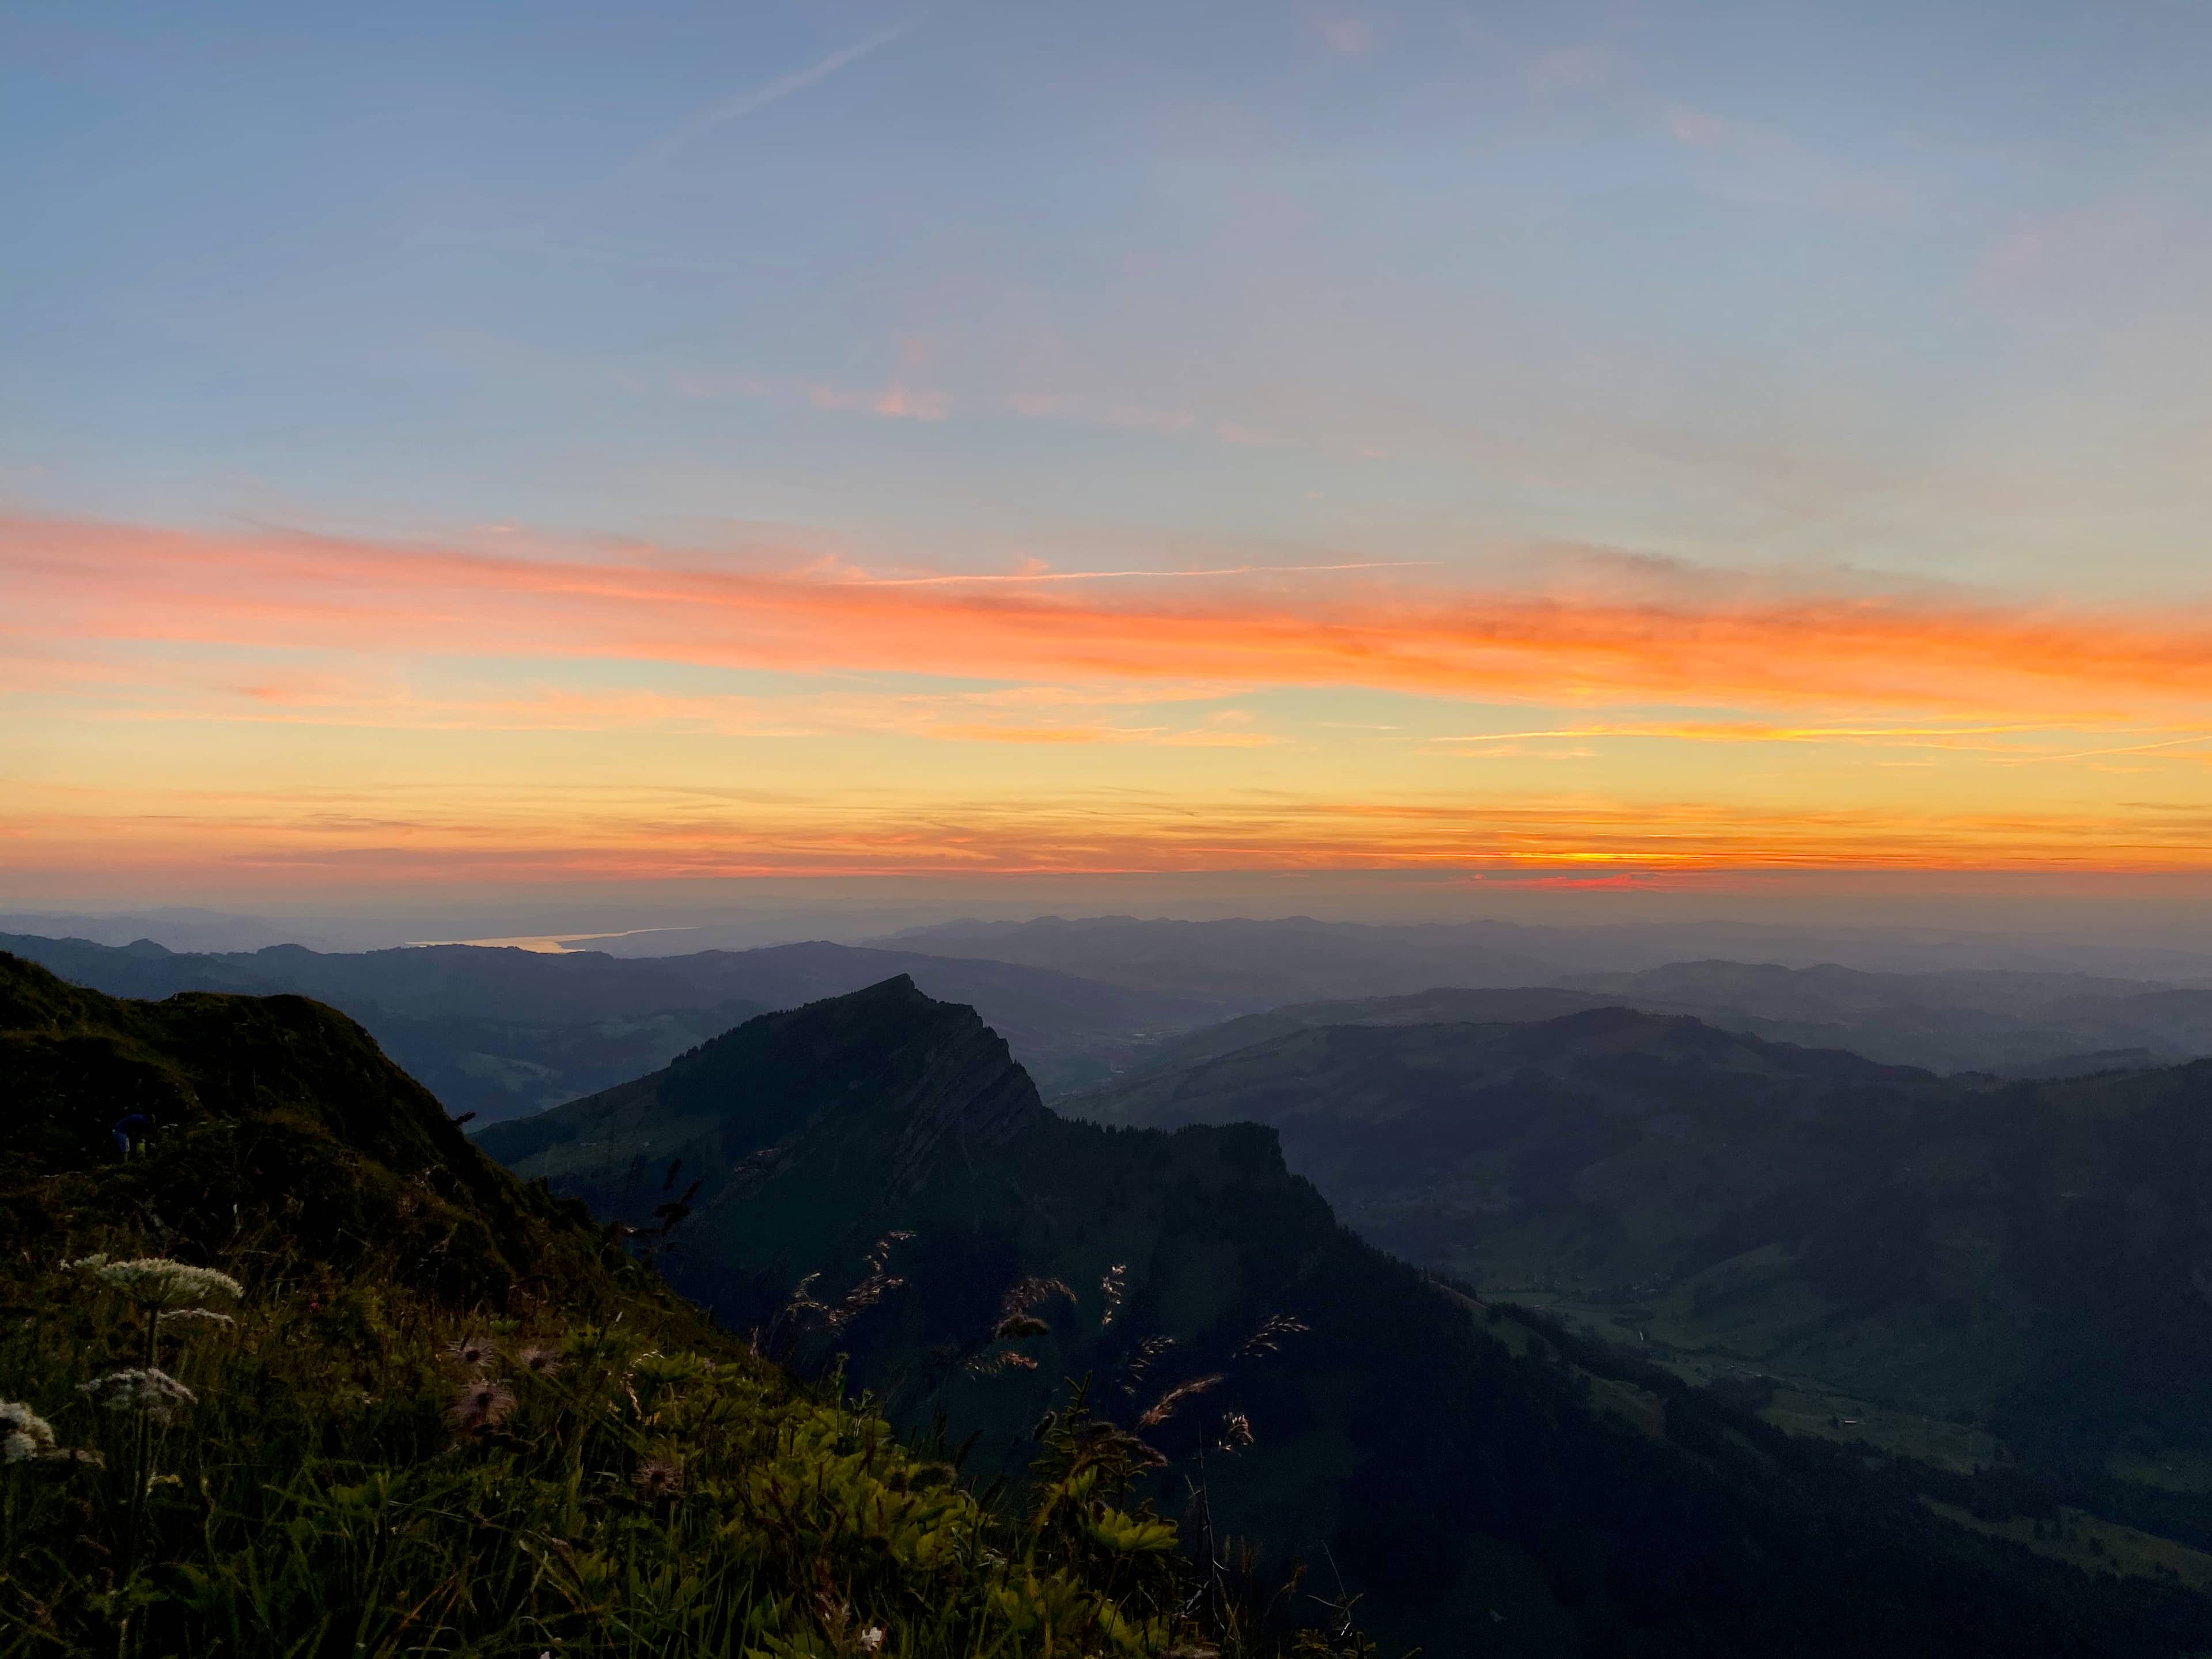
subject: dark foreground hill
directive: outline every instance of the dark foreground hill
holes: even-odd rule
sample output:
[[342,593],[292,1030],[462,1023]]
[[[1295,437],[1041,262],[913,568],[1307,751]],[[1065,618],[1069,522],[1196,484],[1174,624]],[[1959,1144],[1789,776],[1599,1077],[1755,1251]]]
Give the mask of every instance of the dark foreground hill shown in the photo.
[[1942,1078],[1841,1053],[1776,1044],[1684,1019],[1613,1008],[1528,1023],[1281,1028],[1252,1043],[1164,1071],[1063,1103],[1103,1121],[1161,1127],[1253,1121],[1279,1128],[1291,1167],[1310,1176],[1366,1237],[1502,1294],[1538,1286],[1617,1315],[1627,1333],[1783,1376],[1808,1376],[1862,1399],[1994,1431],[2063,1498],[2204,1548],[2212,1540],[2212,1062],[2038,1083]]
[[339,1008],[367,1027],[387,1052],[455,1112],[474,1112],[482,1124],[530,1113],[639,1075],[756,1013],[845,993],[905,971],[938,994],[980,1006],[1042,1077],[1070,1088],[1103,1079],[1134,1044],[1219,1018],[1223,1006],[1000,963],[812,943],[668,957],[620,958],[588,951],[552,955],[460,945],[329,954],[292,945],[222,954],[172,952],[148,940],[117,948],[85,941],[0,935],[0,946],[110,995],[159,999],[185,990],[310,996]]
[[[348,1658],[405,1654],[802,1656],[1151,1655],[1200,1644],[1264,1659],[1295,1633],[1241,1631],[1182,1612],[1198,1585],[1168,1526],[1130,1502],[1121,1442],[1079,1413],[1064,1413],[1034,1442],[1033,1509],[987,1508],[948,1464],[906,1449],[880,1418],[801,1389],[684,1305],[575,1206],[492,1165],[351,1020],[305,999],[185,994],[158,1005],[112,1000],[0,953],[0,1654]],[[1301,1653],[1346,1650],[1314,1632]]]
[[1926,1497],[2012,1515],[2004,1481],[1959,1477],[1784,1435],[1714,1396],[1507,1309],[1486,1310],[1362,1243],[1284,1164],[1273,1133],[1250,1125],[1164,1131],[1104,1128],[1055,1117],[983,1022],[898,980],[813,1007],[757,1018],[647,1079],[485,1133],[484,1146],[520,1171],[655,1235],[673,1282],[770,1345],[810,1304],[827,1309],[854,1380],[880,1392],[895,1416],[943,1418],[1002,1459],[1073,1376],[1165,1460],[1162,1491],[1190,1493],[1192,1525],[1310,1561],[1326,1585],[1340,1571],[1378,1635],[1437,1654],[2155,1654],[2212,1646],[2212,1606],[2178,1590],[2078,1573],[1938,1518]]
[[358,1024],[306,998],[189,994],[158,1005],[122,1000],[67,984],[21,959],[0,953],[0,1076],[4,1076],[9,1146],[0,1249],[46,1258],[82,1242],[77,1228],[128,1227],[204,1255],[252,1233],[254,1247],[337,1270],[375,1259],[410,1285],[447,1303],[503,1308],[516,1292],[597,1302],[655,1294],[651,1277],[603,1250],[584,1211],[520,1184],[481,1156],[435,1099],[387,1060]]

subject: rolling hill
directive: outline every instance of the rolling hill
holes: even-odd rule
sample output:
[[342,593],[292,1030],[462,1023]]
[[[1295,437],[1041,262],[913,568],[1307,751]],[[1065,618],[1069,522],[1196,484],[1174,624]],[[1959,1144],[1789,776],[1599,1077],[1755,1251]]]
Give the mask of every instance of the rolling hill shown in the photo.
[[1526,1023],[1300,1026],[1060,1103],[1101,1122],[1152,1126],[1259,1121],[1279,1131],[1291,1167],[1310,1176],[1366,1237],[1498,1294],[1555,1296],[1603,1312],[1613,1331],[1772,1376],[1808,1377],[1862,1400],[1988,1429],[2074,1500],[2204,1547],[2212,1544],[2212,1062],[2033,1083],[1951,1078],[1721,1030],[1692,1019],[1611,1008]]
[[1323,1026],[1479,1023],[1524,1020],[1609,1006],[1692,1017],[1720,1028],[1797,1046],[1847,1049],[1880,1061],[1947,1073],[1978,1072],[2005,1077],[2045,1077],[2166,1065],[2212,1052],[2212,991],[2071,975],[1984,971],[1912,975],[1872,973],[1827,965],[1793,969],[1769,963],[1711,961],[1668,964],[1639,972],[1562,975],[1552,985],[1478,990],[1433,988],[1418,994],[1288,1005],[1160,1039],[1128,1054],[1115,1080],[1117,1086],[1293,1030]]
[[2155,1651],[2212,1639],[2205,1603],[2142,1581],[2085,1577],[1938,1516],[1926,1500],[1970,1501],[1997,1522],[2051,1502],[2013,1486],[1786,1436],[1717,1396],[1523,1313],[1484,1307],[1360,1242],[1284,1163],[1273,1133],[1253,1125],[1137,1130],[1075,1123],[1047,1109],[1002,1041],[970,1011],[933,1001],[903,978],[797,1011],[760,1017],[634,1083],[484,1133],[483,1146],[519,1171],[651,1236],[671,1281],[772,1349],[797,1317],[833,1320],[814,1351],[905,1419],[977,1434],[984,1463],[1008,1459],[1073,1377],[1168,1460],[1167,1490],[1206,1492],[1193,1522],[1340,1570],[1376,1636],[1434,1652],[1761,1654]]
[[2006,1075],[2035,1075],[2164,1063],[2212,1053],[2212,991],[2084,975],[1965,969],[1920,974],[1875,973],[1827,964],[1793,969],[1763,963],[1701,960],[1633,972],[1563,975],[1557,984],[1656,1012],[1686,1012],[1729,1029],[1802,1045],[1848,1048],[1875,1059],[1942,1071],[1982,1070]]

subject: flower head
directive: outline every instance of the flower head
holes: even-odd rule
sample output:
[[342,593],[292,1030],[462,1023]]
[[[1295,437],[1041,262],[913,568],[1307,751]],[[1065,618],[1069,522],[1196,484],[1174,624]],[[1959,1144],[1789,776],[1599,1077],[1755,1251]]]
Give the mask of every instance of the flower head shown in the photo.
[[539,1376],[551,1376],[562,1368],[563,1361],[559,1347],[538,1343],[525,1348],[515,1356],[516,1362],[523,1370]]
[[242,1286],[230,1276],[213,1269],[195,1267],[167,1258],[148,1257],[114,1262],[103,1254],[89,1256],[70,1265],[89,1273],[109,1286],[122,1291],[143,1305],[172,1310],[221,1295],[235,1300],[243,1297]]
[[52,1426],[22,1402],[0,1401],[0,1462],[13,1463],[34,1461],[57,1462],[103,1467],[105,1459],[95,1450],[58,1447]]
[[1278,1314],[1269,1316],[1237,1351],[1239,1358],[1250,1358],[1277,1352],[1284,1338],[1308,1332],[1311,1327],[1294,1317]]
[[1168,1420],[1185,1401],[1211,1390],[1224,1379],[1217,1374],[1188,1380],[1167,1391],[1138,1420],[1139,1426],[1144,1428],[1155,1427]]
[[1127,1263],[1118,1263],[1111,1266],[1102,1277],[1099,1284],[1105,1306],[1101,1321],[1102,1328],[1111,1326],[1118,1314],[1126,1295]]
[[11,1464],[51,1455],[57,1441],[52,1426],[24,1403],[0,1401],[0,1424],[6,1431],[0,1437],[0,1459]]
[[463,1385],[456,1393],[447,1413],[447,1419],[458,1431],[471,1435],[498,1425],[512,1411],[515,1404],[514,1395],[502,1384],[481,1379]]
[[188,1388],[157,1368],[133,1368],[111,1373],[79,1385],[80,1391],[101,1400],[113,1411],[141,1410],[150,1421],[166,1425],[174,1422],[197,1398]]
[[679,1464],[665,1459],[653,1459],[641,1465],[632,1478],[641,1496],[649,1500],[673,1498],[681,1492],[684,1484],[683,1472]]
[[471,1334],[460,1338],[447,1346],[446,1352],[450,1358],[465,1365],[479,1366],[486,1364],[494,1356],[495,1349],[489,1339],[478,1334]]

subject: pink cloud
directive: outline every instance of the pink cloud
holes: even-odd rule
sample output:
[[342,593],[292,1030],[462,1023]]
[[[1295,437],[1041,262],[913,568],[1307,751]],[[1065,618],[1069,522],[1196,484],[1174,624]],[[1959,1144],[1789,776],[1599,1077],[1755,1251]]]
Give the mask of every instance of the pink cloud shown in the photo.
[[914,391],[896,383],[877,391],[850,391],[824,385],[812,385],[806,388],[809,400],[817,409],[870,413],[888,418],[940,422],[949,415],[952,402],[947,393]]
[[1666,118],[1669,131],[1679,142],[1701,148],[1717,148],[1740,135],[1741,131],[1737,125],[1723,118],[1686,106],[1675,106],[1668,110]]
[[1267,431],[1232,422],[1222,422],[1216,426],[1216,434],[1224,442],[1237,447],[1274,448],[1295,447],[1292,441]]
[[1664,121],[1670,137],[1695,155],[1693,175],[1703,190],[1717,197],[1757,204],[1803,204],[1850,217],[1893,221],[1911,214],[1917,202],[1913,188],[1902,179],[1845,163],[1806,149],[1787,132],[1773,127],[1736,119],[1676,104],[1665,110]]
[[1590,43],[1553,50],[1539,56],[1530,63],[1525,75],[1529,91],[1542,98],[1565,92],[1591,92],[1603,88],[1616,77],[1620,68],[1617,54],[1604,44]]
[[1323,40],[1333,52],[1345,56],[1365,56],[1373,50],[1376,43],[1376,35],[1371,25],[1362,20],[1346,18],[1324,22],[1322,28]]
[[1351,685],[1559,706],[1652,702],[1703,708],[1916,710],[1951,715],[2036,712],[2075,721],[2212,708],[2212,613],[2187,606],[2107,610],[2036,605],[1975,594],[1786,592],[1703,579],[1671,586],[1590,580],[1570,593],[1417,586],[1372,567],[1321,574],[1284,571],[1102,581],[878,581],[793,556],[784,570],[713,568],[652,547],[465,550],[287,534],[216,536],[100,523],[0,519],[0,648],[34,660],[57,641],[167,641],[205,647],[360,653],[386,659],[619,659],[809,672],[849,670],[1000,679],[1231,685]]

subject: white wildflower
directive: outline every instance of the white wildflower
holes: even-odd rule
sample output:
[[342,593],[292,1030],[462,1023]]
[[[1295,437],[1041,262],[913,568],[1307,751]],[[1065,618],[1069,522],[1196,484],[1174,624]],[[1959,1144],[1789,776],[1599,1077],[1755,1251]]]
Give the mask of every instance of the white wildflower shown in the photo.
[[[40,1450],[51,1448],[57,1443],[52,1425],[22,1402],[0,1401],[0,1425],[4,1425],[9,1432],[10,1442],[20,1436]],[[21,1461],[11,1455],[9,1461]]]
[[12,1401],[0,1401],[0,1425],[5,1425],[6,1433],[0,1437],[0,1461],[10,1463],[27,1462],[53,1455],[56,1437],[50,1425],[27,1405]]
[[165,1326],[179,1321],[234,1325],[236,1322],[233,1316],[202,1308],[167,1308],[157,1313],[156,1322]]
[[6,1431],[0,1437],[0,1462],[15,1463],[42,1460],[76,1462],[98,1467],[103,1463],[100,1454],[93,1450],[58,1448],[52,1426],[24,1403],[0,1401],[0,1427]]
[[516,1402],[513,1391],[501,1383],[481,1377],[463,1385],[457,1392],[447,1413],[449,1422],[462,1433],[471,1434],[498,1426],[512,1412]]
[[120,1411],[142,1410],[150,1420],[167,1425],[174,1421],[196,1398],[189,1389],[156,1367],[122,1370],[80,1385],[80,1391],[103,1399],[111,1410]]
[[104,1255],[94,1255],[71,1265],[90,1272],[104,1284],[125,1292],[140,1304],[161,1308],[177,1308],[217,1294],[236,1299],[242,1297],[242,1286],[234,1278],[216,1270],[192,1266],[166,1258],[149,1257],[118,1262],[110,1261]]
[[471,1334],[463,1336],[447,1345],[445,1352],[457,1362],[465,1365],[479,1367],[485,1365],[495,1356],[495,1350],[489,1339],[481,1335]]
[[856,1645],[862,1652],[872,1653],[879,1651],[883,1645],[886,1632],[881,1626],[872,1626],[859,1634],[856,1639]]

